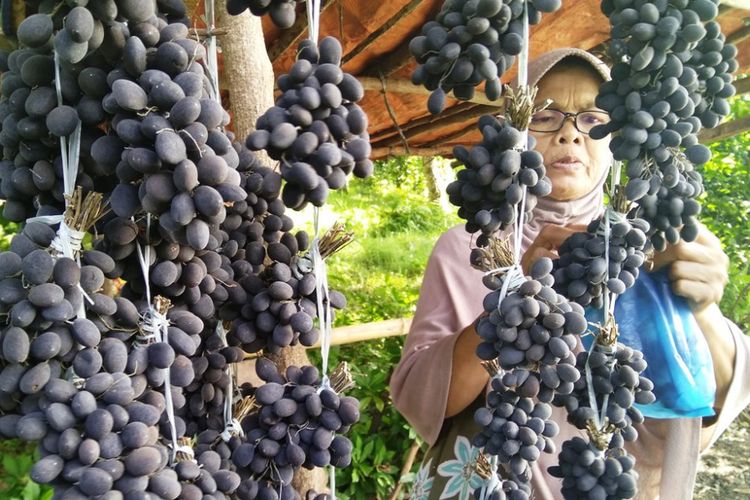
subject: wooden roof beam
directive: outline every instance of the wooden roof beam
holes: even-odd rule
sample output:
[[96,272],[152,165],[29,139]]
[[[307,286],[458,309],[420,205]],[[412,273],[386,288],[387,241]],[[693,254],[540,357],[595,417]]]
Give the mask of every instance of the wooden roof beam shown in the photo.
[[[431,123],[429,123],[406,130],[402,130],[407,140],[425,133],[448,126],[464,123],[485,114],[497,113],[497,108],[488,106],[478,105],[474,105],[463,112],[439,119]],[[373,148],[380,147],[386,147],[395,145],[402,140],[398,135],[373,144]]]
[[381,36],[401,20],[403,19],[416,9],[422,2],[422,0],[412,0],[405,5],[395,14],[376,30],[371,33],[353,49],[342,58],[342,64],[344,64],[357,56],[369,47]]
[[[476,106],[470,103],[460,103],[447,109],[439,115],[428,114],[412,120],[400,127],[402,132],[407,131],[419,126],[426,124],[431,124],[450,116],[461,113]],[[397,136],[400,132],[395,126],[371,134],[370,139],[371,143],[377,143],[389,137]]]
[[412,58],[409,48],[410,35],[402,44],[392,51],[380,57],[368,64],[369,67],[374,69],[363,72],[363,75],[376,76],[380,73],[386,76],[389,76],[397,71],[407,65]]
[[406,156],[410,154],[414,156],[428,157],[435,156],[448,156],[452,155],[452,146],[424,147],[418,147],[410,148],[408,153],[404,146],[395,146],[391,147],[374,148],[371,153],[372,158],[379,159],[401,156]]
[[[298,44],[303,35],[307,32],[308,24],[308,20],[306,15],[297,15],[295,22],[290,28],[283,30],[281,34],[278,38],[268,50],[268,56],[272,63],[275,63],[277,59],[292,46]],[[334,0],[323,0],[321,7],[321,16],[334,2]]]
[[727,43],[737,44],[745,40],[750,37],[750,25],[746,25],[732,33],[728,35],[726,39]]
[[[388,93],[414,94],[428,96],[432,93],[423,86],[414,85],[409,79],[395,78],[385,78],[385,88]],[[361,76],[358,79],[365,90],[383,92],[383,83],[379,77]],[[491,101],[482,95],[476,95],[475,97],[463,102],[468,102],[493,106],[502,107],[502,99]],[[480,90],[477,94],[484,94]]]

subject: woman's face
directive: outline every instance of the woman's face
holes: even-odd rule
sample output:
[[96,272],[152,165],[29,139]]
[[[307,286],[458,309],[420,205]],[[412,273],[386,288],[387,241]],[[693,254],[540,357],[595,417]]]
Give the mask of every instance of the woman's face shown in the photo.
[[[577,199],[592,191],[597,185],[612,161],[609,145],[609,137],[601,140],[595,140],[576,129],[572,116],[566,118],[561,129],[556,132],[530,132],[536,140],[536,148],[544,157],[547,174],[552,184],[551,198],[561,201]],[[549,108],[572,113],[588,110],[597,110],[594,103],[602,79],[590,68],[567,65],[559,65],[547,73],[538,84],[537,104],[551,98],[552,102]]]

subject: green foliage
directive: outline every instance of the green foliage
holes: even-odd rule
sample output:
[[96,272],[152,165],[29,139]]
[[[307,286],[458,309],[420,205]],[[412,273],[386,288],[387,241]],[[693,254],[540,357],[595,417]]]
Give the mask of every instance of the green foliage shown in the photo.
[[[750,131],[737,136],[712,144],[713,159],[702,168],[706,193],[702,196],[703,210],[701,219],[720,239],[730,260],[730,279],[727,285],[721,305],[722,312],[747,332],[750,328],[750,156],[748,152],[750,145]],[[750,96],[734,98],[730,120],[750,116]]]
[[16,440],[0,441],[0,495],[6,498],[28,500],[47,500],[52,498],[52,489],[47,486],[40,486],[29,479],[29,473],[35,458],[33,445]]

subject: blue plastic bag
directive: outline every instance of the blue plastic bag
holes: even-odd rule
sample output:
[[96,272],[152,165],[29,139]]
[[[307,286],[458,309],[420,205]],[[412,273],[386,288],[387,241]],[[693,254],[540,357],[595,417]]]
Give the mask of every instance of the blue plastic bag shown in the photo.
[[[697,323],[685,298],[675,295],[671,288],[666,269],[651,273],[641,272],[633,287],[620,296],[615,304],[615,316],[619,329],[619,341],[625,345],[641,351],[648,365],[644,375],[653,381],[656,401],[648,405],[636,405],[646,417],[657,418],[700,417],[714,415],[713,407],[716,390],[716,385],[711,354],[706,340]],[[602,323],[602,310],[589,307],[585,312],[589,322]],[[587,350],[593,340],[593,336],[585,336],[582,341]]]

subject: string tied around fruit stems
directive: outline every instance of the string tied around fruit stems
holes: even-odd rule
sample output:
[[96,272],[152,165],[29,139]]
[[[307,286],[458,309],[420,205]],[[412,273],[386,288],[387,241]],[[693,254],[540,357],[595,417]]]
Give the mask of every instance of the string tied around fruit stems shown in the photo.
[[[167,311],[171,306],[171,302],[167,299],[160,296],[156,296],[144,315],[143,330],[150,334],[154,334],[155,342],[169,343],[168,332],[170,323],[166,315]],[[180,444],[177,435],[175,420],[174,406],[172,396],[170,367],[164,368],[165,374],[164,380],[165,410],[170,430],[171,437],[171,442],[169,446],[171,450],[171,458],[170,463],[174,464],[177,460],[177,454],[183,450],[184,446]]]
[[[225,390],[223,409],[224,428],[220,435],[223,441],[228,442],[234,435],[245,436],[239,421],[233,416],[234,406],[234,383],[236,376],[235,364],[232,362],[228,368],[228,381]],[[224,347],[228,346],[226,335],[226,330],[222,321],[218,320],[215,331],[217,336],[221,341],[221,346]]]
[[[171,306],[171,302],[163,296],[155,296],[152,301],[150,282],[150,270],[153,248],[149,241],[145,246],[141,245],[140,241],[136,239],[136,251],[144,282],[145,297],[148,307],[142,318],[141,329],[145,334],[144,339],[151,337],[154,342],[169,343],[168,332],[170,323],[166,315],[168,310]],[[178,441],[175,420],[174,408],[171,391],[171,369],[166,367],[164,380],[165,410],[171,433],[171,456],[170,463],[175,463],[176,455],[180,448]],[[146,214],[146,234],[148,239],[151,233],[151,213]]]
[[178,447],[176,451],[176,462],[189,461],[196,462],[195,457],[195,452],[194,448],[195,440],[192,438],[187,437],[183,437],[178,440]]
[[[82,242],[88,230],[104,213],[102,193],[90,192],[84,196],[82,187],[78,186],[70,195],[65,195],[66,208],[63,214],[32,217],[27,222],[38,222],[52,226],[58,225],[55,236],[50,244],[50,252],[53,258],[58,259],[62,257],[69,258],[80,264],[80,253],[82,246]],[[93,300],[83,288],[79,282],[77,286],[85,300],[92,304]],[[76,314],[78,318],[85,317],[85,307],[82,301]]]

